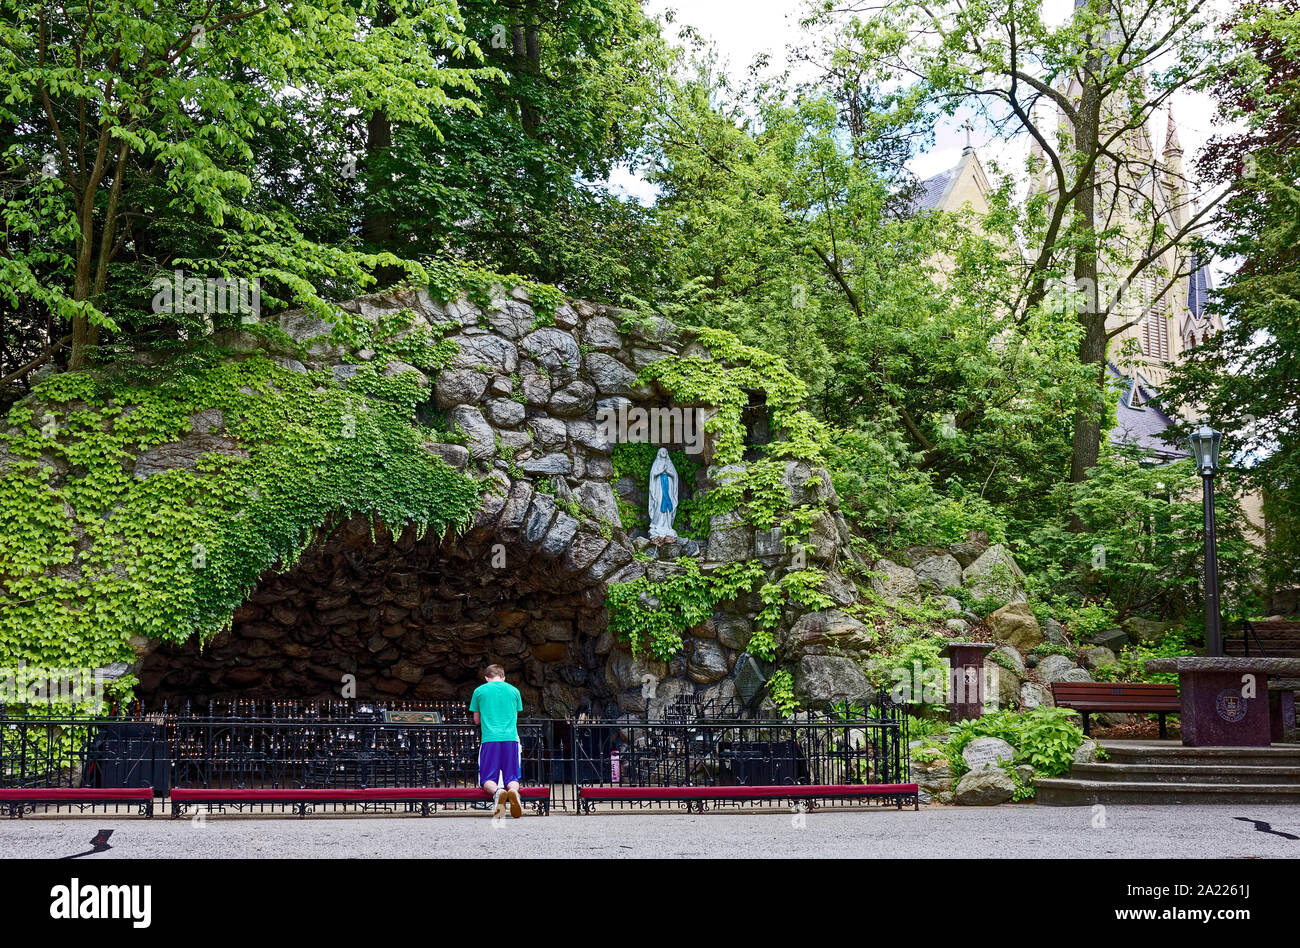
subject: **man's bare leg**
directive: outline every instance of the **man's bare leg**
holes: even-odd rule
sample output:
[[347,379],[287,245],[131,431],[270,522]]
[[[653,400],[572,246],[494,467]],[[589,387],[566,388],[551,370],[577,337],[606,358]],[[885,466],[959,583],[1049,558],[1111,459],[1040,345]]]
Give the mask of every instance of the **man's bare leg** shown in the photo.
[[519,792],[520,785],[518,781],[511,781],[508,785],[505,796],[509,806],[513,818],[520,818],[522,815],[522,804]]
[[499,790],[498,784],[494,781],[489,780],[482,783],[482,788],[492,797],[494,805],[493,816],[495,818],[503,815],[507,804]]

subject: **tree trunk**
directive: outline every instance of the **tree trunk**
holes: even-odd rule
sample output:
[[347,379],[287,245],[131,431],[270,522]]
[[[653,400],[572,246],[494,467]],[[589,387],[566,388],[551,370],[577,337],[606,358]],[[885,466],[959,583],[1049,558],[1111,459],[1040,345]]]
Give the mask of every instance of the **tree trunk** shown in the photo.
[[392,250],[394,232],[392,215],[388,211],[377,208],[374,204],[375,199],[383,190],[376,173],[392,144],[392,125],[386,113],[381,110],[371,114],[367,120],[366,166],[369,173],[367,181],[367,209],[362,221],[362,236],[366,243],[386,250]]
[[[537,4],[532,1],[524,4],[520,18],[513,24],[512,37],[513,68],[516,75],[528,77],[533,80],[539,79],[541,71],[540,54],[539,16]],[[531,139],[536,137],[539,124],[539,116],[531,100],[524,98],[519,100],[522,128]]]
[[[1104,315],[1099,300],[1096,235],[1096,166],[1094,161],[1089,172],[1081,179],[1079,189],[1073,201],[1074,225],[1078,233],[1078,243],[1074,258],[1074,276],[1077,293],[1084,295],[1079,318],[1084,331],[1077,350],[1081,364],[1094,368],[1096,380],[1095,401],[1077,412],[1073,422],[1072,453],[1070,479],[1073,484],[1086,481],[1088,469],[1096,465],[1100,451],[1101,426],[1107,394],[1105,371],[1107,343]],[[1100,57],[1094,53],[1089,56],[1082,72],[1084,78],[1074,134],[1075,153],[1084,161],[1098,153],[1100,130],[1100,92],[1090,77],[1098,74],[1101,67]]]

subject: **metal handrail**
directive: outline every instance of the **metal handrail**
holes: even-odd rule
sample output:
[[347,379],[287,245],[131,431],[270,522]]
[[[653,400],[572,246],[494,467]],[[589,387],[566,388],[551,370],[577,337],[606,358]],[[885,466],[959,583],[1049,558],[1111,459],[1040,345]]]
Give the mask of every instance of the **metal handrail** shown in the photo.
[[1264,648],[1252,623],[1247,619],[1243,618],[1243,642],[1245,655],[1250,656],[1250,638],[1253,637],[1261,657],[1268,657],[1268,653]]

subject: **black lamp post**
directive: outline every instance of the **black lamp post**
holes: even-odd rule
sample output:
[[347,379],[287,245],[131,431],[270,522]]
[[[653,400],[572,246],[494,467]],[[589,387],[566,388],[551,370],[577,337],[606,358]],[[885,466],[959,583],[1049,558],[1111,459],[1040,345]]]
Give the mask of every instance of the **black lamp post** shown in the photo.
[[1213,657],[1223,656],[1217,565],[1217,549],[1213,491],[1213,477],[1217,470],[1222,434],[1203,423],[1190,437],[1190,446],[1203,481],[1203,498],[1205,541],[1205,556],[1204,573],[1206,608],[1206,641],[1208,654]]

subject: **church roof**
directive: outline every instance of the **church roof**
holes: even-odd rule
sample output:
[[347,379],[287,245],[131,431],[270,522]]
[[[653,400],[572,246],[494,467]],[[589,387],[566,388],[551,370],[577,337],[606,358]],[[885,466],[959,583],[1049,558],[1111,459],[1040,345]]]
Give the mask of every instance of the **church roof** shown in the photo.
[[1114,388],[1118,390],[1118,401],[1115,425],[1109,433],[1109,442],[1116,446],[1129,445],[1138,447],[1160,462],[1169,462],[1188,457],[1188,451],[1172,435],[1171,430],[1175,424],[1174,419],[1159,407],[1157,390],[1143,379],[1125,376],[1112,364],[1108,363],[1107,370]]
[[911,202],[910,208],[911,214],[940,207],[944,196],[955,179],[960,168],[960,163],[921,182],[920,189]]
[[1208,298],[1209,291],[1213,288],[1209,265],[1206,263],[1199,266],[1190,274],[1187,305],[1190,312],[1197,321],[1201,320]]
[[[988,183],[974,148],[968,145],[963,150],[957,164],[920,182],[916,194],[912,197],[904,214],[910,216],[929,210],[959,210],[954,206],[949,206],[954,193],[965,195],[969,199],[988,193]],[[969,184],[975,188],[974,193],[960,185],[964,177],[969,178]]]

